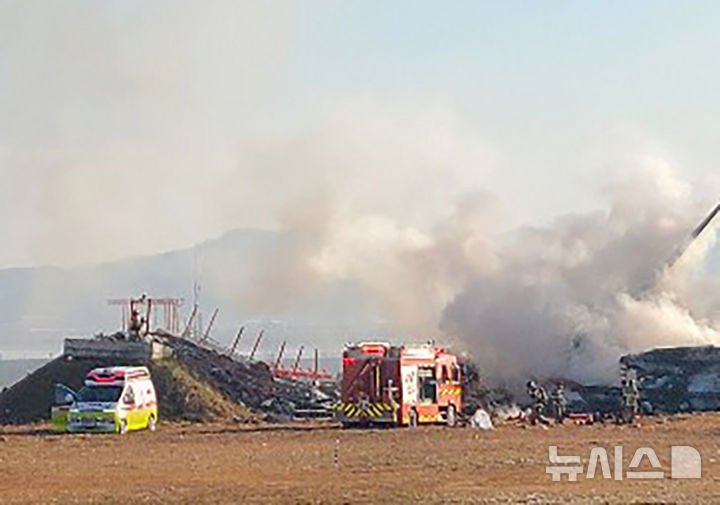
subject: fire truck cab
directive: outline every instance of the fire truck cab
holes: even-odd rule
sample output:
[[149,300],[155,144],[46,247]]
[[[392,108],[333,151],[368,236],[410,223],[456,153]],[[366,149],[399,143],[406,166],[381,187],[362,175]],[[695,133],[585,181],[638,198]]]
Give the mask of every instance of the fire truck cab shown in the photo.
[[335,419],[346,425],[383,424],[414,427],[422,423],[445,423],[452,427],[456,424],[461,407],[461,370],[456,356],[435,345],[405,346],[395,346],[382,342],[367,342],[346,346],[343,354],[342,369],[341,402],[335,407]]

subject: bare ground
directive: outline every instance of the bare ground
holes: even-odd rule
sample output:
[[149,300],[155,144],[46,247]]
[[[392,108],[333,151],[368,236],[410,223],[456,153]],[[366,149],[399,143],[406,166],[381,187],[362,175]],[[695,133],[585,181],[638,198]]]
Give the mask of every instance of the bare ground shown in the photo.
[[[644,420],[639,428],[607,425],[542,428],[507,424],[487,433],[466,428],[427,427],[414,430],[343,430],[327,425],[294,425],[270,426],[163,424],[157,433],[139,432],[122,437],[115,435],[61,435],[49,433],[46,426],[0,428],[0,503],[187,503],[647,503],[720,503],[720,415],[696,415]],[[625,470],[636,448],[646,446],[654,448],[668,477],[671,445],[696,446],[703,458],[702,480],[612,480],[579,478],[578,483],[552,482],[546,471],[549,445],[558,445],[560,455],[581,454],[585,470],[591,447],[606,447],[612,465],[613,445],[623,445]]]

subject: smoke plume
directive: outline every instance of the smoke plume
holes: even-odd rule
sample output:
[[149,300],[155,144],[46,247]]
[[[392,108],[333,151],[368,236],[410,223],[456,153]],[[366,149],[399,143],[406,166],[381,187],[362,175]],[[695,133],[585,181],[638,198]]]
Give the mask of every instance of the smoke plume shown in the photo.
[[[500,379],[530,374],[596,380],[611,377],[619,354],[655,346],[717,342],[720,307],[718,280],[700,269],[716,235],[710,229],[669,269],[665,262],[715,202],[702,196],[662,160],[638,156],[617,163],[600,192],[575,198],[578,186],[567,177],[581,148],[546,147],[550,134],[530,139],[513,130],[521,121],[503,109],[500,116],[480,117],[482,108],[452,103],[453,95],[423,96],[414,76],[392,97],[388,88],[317,88],[324,77],[308,79],[325,66],[300,68],[312,46],[294,45],[314,30],[295,22],[308,9],[269,2],[200,1],[178,8],[178,2],[118,2],[11,0],[0,3],[0,242],[0,266],[78,265],[176,249],[239,227],[283,229],[283,247],[269,251],[258,265],[246,262],[212,274],[221,296],[254,314],[277,315],[290,306],[296,308],[331,285],[343,284],[360,293],[348,313],[401,340],[441,338],[472,354],[488,373]],[[18,319],[46,305],[61,313],[57,299],[72,299],[58,279],[26,288],[26,300],[10,294]],[[596,211],[564,215],[543,226],[518,226],[514,208],[523,213],[582,207],[599,201]],[[531,167],[513,153],[535,142],[546,159]],[[107,286],[89,274],[78,281],[92,294]],[[513,131],[491,137],[498,123]],[[553,125],[536,114],[531,124]],[[604,152],[613,150],[589,131]],[[538,223],[540,218],[524,215],[522,223]]]
[[[670,269],[667,260],[709,209],[712,202],[694,196],[693,190],[664,161],[645,157],[628,158],[601,191],[607,207],[594,212],[561,216],[545,226],[513,227],[503,214],[501,201],[488,192],[475,192],[459,197],[445,217],[426,227],[410,226],[383,214],[351,214],[330,205],[321,219],[322,234],[292,250],[295,263],[300,262],[309,285],[345,279],[359,284],[372,302],[373,316],[384,321],[391,332],[420,339],[438,335],[470,353],[491,377],[512,382],[525,376],[565,377],[583,381],[608,381],[617,375],[617,360],[621,354],[659,346],[708,344],[720,342],[720,293],[701,269],[707,252],[715,241],[715,232],[709,228]],[[295,295],[303,297],[302,288],[294,282]],[[292,234],[307,237],[298,228]]]

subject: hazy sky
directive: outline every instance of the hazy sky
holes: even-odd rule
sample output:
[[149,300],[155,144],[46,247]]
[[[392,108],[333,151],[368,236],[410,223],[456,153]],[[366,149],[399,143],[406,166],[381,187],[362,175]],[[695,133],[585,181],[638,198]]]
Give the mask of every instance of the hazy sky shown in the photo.
[[543,1],[394,1],[212,2],[0,0],[0,267],[45,264],[69,265],[178,248],[240,226],[282,227],[297,200],[328,201],[346,211],[392,216],[397,222],[419,227],[446,211],[450,198],[479,189],[493,191],[519,222],[538,223],[564,213],[588,210],[600,205],[605,173],[622,171],[628,159],[652,158],[669,165],[710,202],[720,186],[720,146],[715,137],[720,119],[720,73],[716,53],[720,43],[720,3],[712,1]]

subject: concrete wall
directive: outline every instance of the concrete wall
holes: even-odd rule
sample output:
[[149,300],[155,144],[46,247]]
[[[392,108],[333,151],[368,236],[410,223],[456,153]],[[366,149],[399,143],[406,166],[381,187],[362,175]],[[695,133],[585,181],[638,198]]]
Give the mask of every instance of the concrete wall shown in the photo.
[[149,361],[153,356],[153,352],[152,345],[148,343],[105,340],[68,338],[64,340],[64,344],[63,355],[70,356],[80,359],[109,358],[143,361]]

